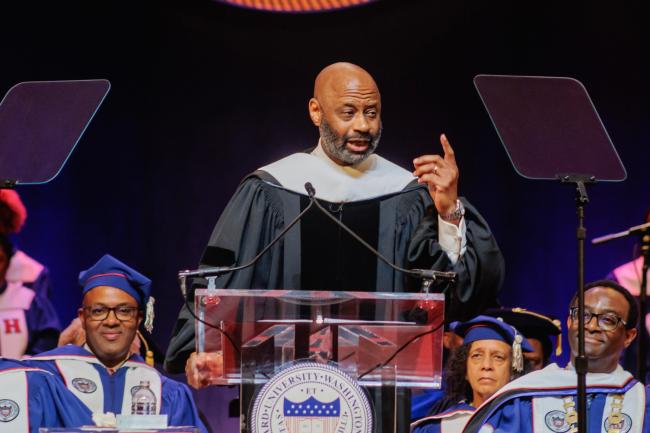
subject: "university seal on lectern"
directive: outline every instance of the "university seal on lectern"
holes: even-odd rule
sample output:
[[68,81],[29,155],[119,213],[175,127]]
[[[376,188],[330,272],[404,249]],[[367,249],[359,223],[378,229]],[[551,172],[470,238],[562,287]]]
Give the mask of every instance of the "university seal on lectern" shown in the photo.
[[260,390],[255,398],[251,418],[252,433],[350,433],[355,432],[372,433],[372,411],[367,397],[354,379],[341,370],[333,366],[311,362],[301,362],[284,369],[271,378]]

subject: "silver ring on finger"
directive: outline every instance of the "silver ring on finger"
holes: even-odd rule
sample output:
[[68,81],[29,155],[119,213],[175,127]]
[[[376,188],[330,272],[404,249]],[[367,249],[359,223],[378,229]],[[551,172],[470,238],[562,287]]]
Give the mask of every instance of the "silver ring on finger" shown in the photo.
[[436,165],[434,165],[433,171],[434,175],[437,175],[438,173],[438,166]]

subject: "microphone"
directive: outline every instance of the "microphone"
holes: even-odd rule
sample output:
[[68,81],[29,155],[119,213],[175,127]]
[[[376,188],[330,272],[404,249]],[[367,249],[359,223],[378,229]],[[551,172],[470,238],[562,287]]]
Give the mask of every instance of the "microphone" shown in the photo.
[[313,204],[331,220],[345,231],[374,255],[390,267],[398,272],[410,275],[423,280],[423,287],[427,292],[433,281],[440,280],[444,281],[455,282],[456,278],[456,273],[447,271],[438,271],[427,269],[407,269],[396,265],[390,261],[340,220],[336,218],[319,203],[315,198],[315,189],[311,183],[307,182],[304,186],[308,194],[310,202],[310,206]]
[[623,231],[616,233],[606,235],[592,239],[592,244],[596,245],[613,240],[620,238],[634,235],[639,234],[645,234],[650,232],[650,223],[646,223],[639,225],[635,226]]
[[[192,270],[183,270],[178,272],[178,276],[183,297],[187,297],[186,283],[187,277],[218,277],[228,273],[245,269],[257,263],[262,256],[274,245],[281,240],[290,229],[310,210],[314,203],[313,196],[310,195],[310,202],[305,209],[298,214],[294,219],[249,262],[239,266],[215,267],[209,267]],[[314,188],[308,183],[313,194],[315,194]]]
[[232,267],[209,267],[193,270],[183,270],[178,272],[178,277],[197,277],[220,276],[225,273],[233,271],[236,267],[230,266]]
[[312,184],[310,182],[306,182],[304,186],[305,186],[305,190],[306,190],[310,199],[312,199],[314,198],[316,193],[314,188]]

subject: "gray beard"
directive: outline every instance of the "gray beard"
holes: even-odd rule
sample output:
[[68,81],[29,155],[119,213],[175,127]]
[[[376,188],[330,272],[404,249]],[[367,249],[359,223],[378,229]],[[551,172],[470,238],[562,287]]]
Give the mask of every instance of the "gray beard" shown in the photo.
[[[321,140],[321,144],[328,155],[336,159],[346,165],[357,165],[374,153],[378,146],[380,140],[383,127],[381,125],[379,131],[375,137],[370,134],[340,137],[330,126],[324,119],[319,126],[319,131]],[[348,150],[346,146],[346,141],[353,138],[366,138],[370,139],[368,149],[362,153],[355,153]]]

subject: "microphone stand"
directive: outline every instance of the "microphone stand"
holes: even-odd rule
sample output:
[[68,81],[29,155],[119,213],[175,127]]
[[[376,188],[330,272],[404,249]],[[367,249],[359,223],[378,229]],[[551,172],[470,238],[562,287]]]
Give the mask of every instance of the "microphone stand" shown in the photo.
[[647,277],[650,261],[650,222],[632,227],[627,230],[620,232],[599,237],[592,240],[592,244],[597,245],[613,240],[634,235],[641,235],[641,253],[643,257],[643,261],[639,295],[639,300],[640,318],[638,326],[637,359],[637,379],[644,383],[646,382],[647,365],[646,364],[647,336],[645,326],[645,320],[647,308]]
[[311,200],[307,207],[296,216],[286,227],[249,262],[239,266],[217,267],[209,267],[192,270],[183,270],[178,272],[178,277],[180,281],[180,288],[185,300],[187,297],[187,292],[186,281],[188,277],[196,277],[201,278],[206,277],[208,280],[208,290],[212,289],[216,289],[215,279],[227,273],[245,269],[253,265],[274,245],[285,236],[285,235],[311,208],[314,202]]
[[585,353],[585,336],[584,309],[584,284],[585,250],[586,229],[584,225],[584,209],[589,200],[586,189],[586,185],[596,181],[594,176],[570,174],[572,175],[559,175],[558,177],[561,183],[575,184],[576,188],[576,194],[575,198],[578,221],[578,225],[576,233],[578,253],[578,354],[574,359],[574,365],[577,376],[577,414],[578,416],[577,425],[579,433],[587,433],[587,428],[586,379],[586,375],[588,371],[588,360]]
[[414,277],[422,279],[422,292],[429,293],[430,288],[434,281],[440,280],[452,283],[456,280],[456,272],[439,271],[427,269],[406,269],[392,263],[351,229],[333,216],[315,199],[315,190],[310,182],[306,182],[305,187],[310,202],[306,208],[298,215],[267,245],[250,261],[244,265],[225,267],[209,267],[193,270],[183,270],[178,273],[182,293],[184,298],[187,298],[186,278],[191,277],[208,277],[208,291],[211,287],[216,288],[215,282],[216,278],[227,273],[244,269],[253,265],[299,221],[309,210],[314,205],[326,216],[386,264],[399,272],[410,275]]

